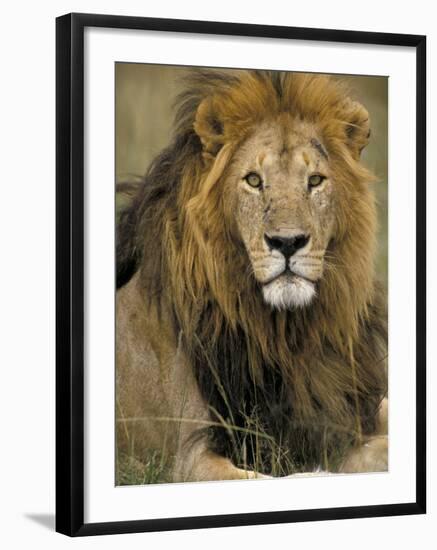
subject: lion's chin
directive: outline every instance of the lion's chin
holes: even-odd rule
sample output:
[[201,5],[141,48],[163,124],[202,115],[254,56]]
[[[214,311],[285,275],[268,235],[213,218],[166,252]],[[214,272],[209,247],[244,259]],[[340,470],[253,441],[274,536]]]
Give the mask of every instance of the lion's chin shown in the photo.
[[268,304],[277,309],[290,309],[298,307],[304,307],[310,304],[316,295],[315,284],[308,280],[295,275],[283,274],[269,283],[264,285],[262,290],[264,299]]

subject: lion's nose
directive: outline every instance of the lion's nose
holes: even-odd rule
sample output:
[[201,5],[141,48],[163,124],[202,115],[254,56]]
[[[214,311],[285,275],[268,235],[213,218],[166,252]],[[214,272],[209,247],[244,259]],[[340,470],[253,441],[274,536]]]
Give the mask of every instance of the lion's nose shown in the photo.
[[268,246],[271,250],[277,250],[281,252],[287,259],[295,254],[298,250],[302,248],[309,242],[310,236],[303,234],[299,234],[292,237],[287,237],[275,235],[273,237],[266,234],[264,236],[266,242]]

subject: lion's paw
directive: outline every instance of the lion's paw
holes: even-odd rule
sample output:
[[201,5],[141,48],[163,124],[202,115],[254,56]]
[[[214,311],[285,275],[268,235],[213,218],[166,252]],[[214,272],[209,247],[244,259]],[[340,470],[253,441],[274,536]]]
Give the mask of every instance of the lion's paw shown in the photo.
[[388,471],[388,436],[376,436],[371,438],[361,446],[351,450],[340,468],[340,473],[380,472]]
[[319,477],[328,475],[332,475],[332,472],[327,471],[319,469],[318,470],[306,472],[302,472],[288,475],[289,476],[284,476],[285,478],[308,477]]

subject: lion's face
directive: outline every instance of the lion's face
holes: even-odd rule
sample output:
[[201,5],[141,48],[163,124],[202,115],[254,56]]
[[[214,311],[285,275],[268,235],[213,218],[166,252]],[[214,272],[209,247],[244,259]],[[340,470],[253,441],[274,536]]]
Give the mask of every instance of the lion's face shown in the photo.
[[335,216],[335,187],[331,178],[328,154],[315,127],[306,122],[295,121],[288,115],[282,115],[272,122],[266,122],[256,129],[237,152],[229,172],[228,183],[236,195],[236,218],[238,231],[247,251],[253,274],[261,286],[265,301],[276,309],[307,306],[315,297],[318,282],[323,276],[324,257],[328,245],[333,235]]
[[[188,287],[195,296],[194,282],[199,287],[208,285],[230,317],[237,312],[230,312],[232,299],[224,299],[231,280],[237,292],[246,285],[248,274],[258,282],[265,302],[275,309],[291,309],[307,306],[319,296],[321,305],[334,300],[342,293],[367,301],[373,275],[373,247],[375,231],[374,197],[368,186],[373,177],[360,162],[361,151],[369,143],[370,129],[369,113],[361,104],[348,96],[343,85],[325,76],[286,73],[278,75],[242,71],[238,78],[223,85],[221,76],[197,107],[193,128],[201,143],[202,179],[187,204],[189,235],[186,257]],[[204,253],[201,267],[202,275],[195,281],[193,250],[200,244]],[[239,256],[230,264],[229,246],[237,243],[246,249],[248,258]],[[193,170],[187,174],[184,190],[190,189],[198,172]]]

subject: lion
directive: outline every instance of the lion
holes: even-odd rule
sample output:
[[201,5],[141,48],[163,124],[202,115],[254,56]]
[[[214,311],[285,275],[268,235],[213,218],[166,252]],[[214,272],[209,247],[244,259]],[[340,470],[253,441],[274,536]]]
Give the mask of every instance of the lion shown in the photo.
[[369,114],[340,80],[324,75],[246,70],[233,72],[193,69],[178,100],[173,141],[153,161],[130,206],[122,213],[117,232],[116,360],[117,448],[142,460],[152,448],[172,457],[171,475],[174,482],[268,478],[318,472],[355,472],[388,470],[387,403],[387,323],[386,298],[375,277],[376,215],[372,175],[359,158],[370,137]]

